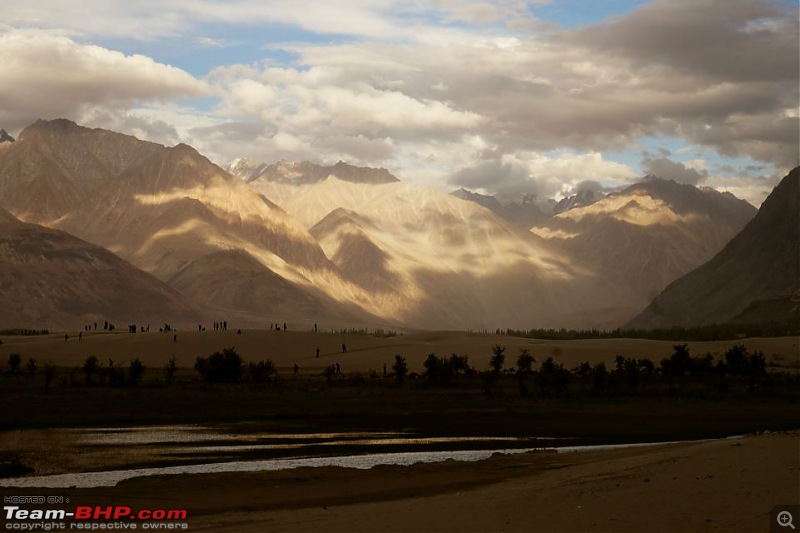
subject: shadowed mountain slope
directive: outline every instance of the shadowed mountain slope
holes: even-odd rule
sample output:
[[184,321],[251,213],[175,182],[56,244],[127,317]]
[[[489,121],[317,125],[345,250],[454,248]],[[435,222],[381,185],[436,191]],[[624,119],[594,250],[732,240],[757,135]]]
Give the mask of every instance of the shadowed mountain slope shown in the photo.
[[698,325],[727,322],[733,320],[740,322],[797,322],[797,296],[800,291],[800,168],[795,168],[785,177],[764,202],[753,220],[712,259],[672,283],[640,314],[629,323],[627,327],[643,328]]
[[551,218],[531,230],[606,279],[619,285],[628,284],[643,299],[649,301],[670,282],[711,258],[718,251],[754,216],[756,210],[748,203],[729,194],[650,177],[619,192],[613,193],[588,206],[576,207]]
[[21,222],[7,212],[0,210],[0,327],[59,328],[77,329],[84,323],[109,320],[120,326],[130,323],[158,325],[166,322],[186,324],[197,322],[199,315],[185,297],[172,288],[126,262],[107,250],[88,243],[61,231]]
[[[207,295],[200,292],[205,283],[189,283],[188,272],[204,278],[199,266],[213,264],[218,280],[215,291],[227,294],[225,300],[242,302],[239,310],[252,316],[252,322],[260,322],[263,305],[250,305],[252,293],[269,293],[284,281],[293,284],[300,292],[321,283],[347,284],[338,279],[336,268],[306,229],[276,205],[252,190],[240,179],[219,168],[192,148],[183,144],[168,148],[109,131],[84,128],[66,120],[38,121],[23,131],[18,140],[0,152],[0,205],[24,220],[60,229],[108,249],[164,281],[180,279],[186,296],[194,301],[208,301]],[[250,268],[249,259],[254,259],[275,275],[257,277],[252,281],[269,285],[262,287],[243,286],[236,278],[237,272]],[[239,250],[246,253],[232,255],[223,263],[216,261],[195,262],[219,252]],[[175,277],[190,265],[195,266],[183,276]],[[234,263],[237,258],[245,262],[239,267]],[[227,268],[227,275],[219,275],[222,268]]]
[[614,287],[551,247],[540,238],[504,220],[485,208],[438,191],[397,181],[373,183],[346,181],[330,175],[320,181],[297,176],[292,180],[258,178],[249,182],[250,186],[270,198],[307,226],[344,277],[363,291],[362,295],[352,292],[350,297],[373,313],[423,328],[461,328],[559,326],[612,326],[630,315],[645,300],[634,298],[626,287]]

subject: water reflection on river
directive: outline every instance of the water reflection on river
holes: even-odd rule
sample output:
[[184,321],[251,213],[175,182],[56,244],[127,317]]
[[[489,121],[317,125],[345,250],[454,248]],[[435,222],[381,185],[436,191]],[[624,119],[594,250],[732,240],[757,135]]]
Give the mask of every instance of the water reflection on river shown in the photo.
[[[528,438],[482,436],[468,437],[421,437],[408,432],[362,432],[308,433],[250,431],[236,432],[231,427],[219,428],[186,425],[121,428],[103,428],[28,430],[3,434],[0,450],[6,452],[18,442],[29,442],[28,454],[37,475],[0,479],[0,487],[45,487],[56,488],[112,486],[125,479],[144,476],[207,473],[268,471],[305,467],[334,466],[365,469],[380,465],[407,465],[448,460],[471,461],[483,460],[496,453],[506,454],[536,451],[562,452],[636,445],[590,446],[569,446],[571,439],[546,437]],[[36,463],[37,442],[41,452],[49,459]]]
[[[139,475],[152,475],[155,469],[162,473],[193,471],[215,471],[219,468],[265,469],[264,463],[281,460],[281,468],[292,468],[296,464],[338,464],[342,457],[354,457],[347,462],[371,465],[366,456],[383,457],[381,464],[404,464],[406,455],[411,462],[444,460],[449,457],[465,460],[478,460],[497,450],[536,448],[555,441],[546,437],[526,438],[495,436],[422,436],[409,431],[364,431],[308,432],[235,424],[218,426],[172,425],[162,426],[25,430],[0,433],[0,456],[15,456],[21,463],[32,468],[37,479],[60,479],[68,481],[51,481],[59,486],[95,484],[91,479],[105,479],[98,484],[116,483],[120,478],[111,471],[137,471]],[[0,480],[0,486],[27,485],[34,479],[30,477]],[[66,476],[78,476],[76,481],[69,481]]]

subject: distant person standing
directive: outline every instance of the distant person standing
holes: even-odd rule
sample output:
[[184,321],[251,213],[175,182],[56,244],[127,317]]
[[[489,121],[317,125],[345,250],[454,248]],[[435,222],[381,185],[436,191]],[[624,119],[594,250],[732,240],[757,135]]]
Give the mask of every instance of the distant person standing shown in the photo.
[[314,331],[316,334],[318,330],[317,327],[317,323],[314,323]]
[[345,343],[342,343],[342,354],[347,353],[347,348]]
[[319,358],[320,354],[320,350],[317,346],[316,351],[316,358]]
[[173,342],[177,342],[177,334],[174,334],[173,337]]
[[287,329],[287,325],[284,321],[283,328],[283,330],[286,331]]

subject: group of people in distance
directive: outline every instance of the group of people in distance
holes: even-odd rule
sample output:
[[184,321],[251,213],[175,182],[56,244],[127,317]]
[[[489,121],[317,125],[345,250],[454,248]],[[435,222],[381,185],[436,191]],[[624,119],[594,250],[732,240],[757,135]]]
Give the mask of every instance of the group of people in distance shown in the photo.
[[[173,332],[173,342],[177,342],[177,331],[170,323],[165,323],[163,327],[159,328],[159,332]],[[214,331],[227,331],[227,320],[213,321],[213,327]],[[270,330],[277,331],[288,331],[288,327],[286,321],[282,325],[278,323],[270,323]],[[339,361],[329,365],[328,371],[333,374],[341,374],[341,367]],[[86,331],[98,330],[98,322],[91,324],[85,324],[83,330]],[[114,325],[105,320],[102,329],[108,331],[114,331]],[[129,324],[128,329],[129,333],[137,333],[138,329],[136,324]],[[150,325],[140,327],[140,332],[150,332]],[[341,345],[341,354],[347,353],[347,345],[343,342]],[[321,351],[319,347],[315,348],[315,358],[319,359]],[[294,374],[299,375],[299,366],[294,363]],[[318,333],[318,324],[314,322],[313,327],[313,333]],[[205,326],[198,324],[198,331],[201,332],[206,330]],[[78,336],[80,341],[84,340],[82,330]],[[65,342],[69,340],[69,335],[65,333]],[[385,364],[384,365],[384,373],[386,373]]]

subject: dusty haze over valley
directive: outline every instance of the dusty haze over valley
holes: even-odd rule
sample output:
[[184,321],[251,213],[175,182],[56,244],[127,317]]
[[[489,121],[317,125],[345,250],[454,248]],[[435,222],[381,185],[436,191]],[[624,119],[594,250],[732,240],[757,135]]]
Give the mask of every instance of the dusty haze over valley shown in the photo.
[[373,0],[198,0],[124,1],[2,0],[0,6],[0,376],[0,490],[7,530],[160,529],[239,533],[274,531],[492,532],[637,532],[788,531],[787,520],[800,523],[800,14],[796,0]]
[[[397,179],[386,170],[356,167],[341,162],[327,168],[303,161],[251,165],[239,160],[227,172],[187,145],[167,147],[106,130],[89,129],[63,119],[34,122],[15,140],[0,144],[0,206],[22,222],[61,230],[113,252],[125,268],[137,268],[179,293],[184,306],[175,312],[174,321],[225,314],[250,327],[287,321],[307,327],[313,323],[441,329],[550,328],[609,329],[626,324],[669,284],[711,259],[754,218],[755,208],[732,195],[652,176],[618,191],[553,207],[549,215],[534,204],[541,215],[531,228],[496,208]],[[81,280],[67,279],[69,268],[39,277],[41,283],[57,282],[75,285],[71,302],[39,298],[27,305],[25,316],[7,317],[6,327],[60,327],[108,319],[142,322],[142,313],[90,305],[96,288],[109,288],[88,270]],[[765,202],[763,210],[779,209],[784,213],[760,216],[762,233],[779,232],[786,237],[770,240],[754,237],[766,248],[796,238],[796,170],[772,194],[788,199]],[[768,293],[741,296],[740,309],[760,299],[791,298],[797,291],[797,275],[769,279],[778,285]],[[791,253],[775,252],[788,273],[795,262]],[[5,259],[21,268],[34,258],[15,254]],[[707,310],[703,323],[716,322],[721,306]],[[127,289],[122,276],[116,284]]]

